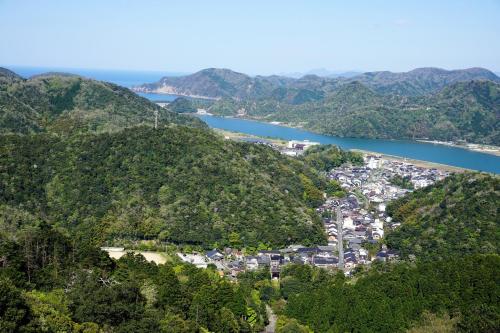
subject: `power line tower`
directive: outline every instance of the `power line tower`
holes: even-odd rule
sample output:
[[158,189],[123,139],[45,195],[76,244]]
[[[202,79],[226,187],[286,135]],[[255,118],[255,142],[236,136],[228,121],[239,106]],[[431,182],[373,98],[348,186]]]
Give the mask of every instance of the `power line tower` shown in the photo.
[[158,127],[158,110],[156,110],[154,111],[155,119],[155,123],[154,128],[157,129]]

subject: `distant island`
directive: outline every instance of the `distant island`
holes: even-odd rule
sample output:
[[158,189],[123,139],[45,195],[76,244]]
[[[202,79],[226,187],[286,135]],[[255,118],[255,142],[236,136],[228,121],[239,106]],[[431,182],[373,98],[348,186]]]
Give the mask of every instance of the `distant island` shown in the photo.
[[[186,96],[206,98],[201,107],[213,114],[227,116],[236,116],[271,122],[277,121],[287,125],[302,127],[324,134],[349,137],[452,141],[496,145],[500,145],[500,78],[489,70],[478,68],[449,71],[437,68],[420,68],[408,72],[396,73],[386,71],[365,73],[348,78],[342,77],[322,77],[314,75],[307,75],[297,79],[283,76],[250,76],[227,69],[209,68],[190,75],[178,77],[164,77],[160,81],[131,88],[137,92],[170,93]],[[190,100],[195,109],[202,102]]]

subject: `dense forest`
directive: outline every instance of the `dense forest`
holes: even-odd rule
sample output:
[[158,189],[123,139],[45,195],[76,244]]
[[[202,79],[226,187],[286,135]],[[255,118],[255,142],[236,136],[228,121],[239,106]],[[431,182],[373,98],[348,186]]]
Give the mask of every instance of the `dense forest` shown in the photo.
[[[336,182],[326,182],[324,172],[346,163],[361,164],[361,155],[331,146],[311,147],[299,158],[289,158],[266,146],[226,140],[192,118],[161,109],[125,89],[113,85],[69,75],[44,75],[27,80],[0,68],[1,135],[0,146],[0,332],[261,332],[268,321],[266,306],[271,306],[277,316],[276,333],[297,332],[497,332],[500,328],[499,177],[476,173],[454,174],[432,186],[415,191],[388,205],[387,212],[402,227],[389,231],[382,242],[401,254],[399,262],[375,263],[370,267],[358,267],[349,278],[339,271],[294,264],[283,266],[280,280],[271,280],[267,269],[241,273],[235,281],[221,276],[212,264],[205,271],[175,258],[176,245],[194,245],[198,248],[276,248],[295,243],[310,245],[327,243],[322,224],[314,209],[324,201],[324,192],[336,197],[346,195]],[[462,89],[461,99],[440,105],[466,124],[493,120],[477,116],[485,110],[497,108],[496,86],[490,82],[457,83],[438,94],[454,96],[453,89]],[[144,239],[169,243],[168,263],[160,265],[146,261],[141,255],[128,254],[115,261],[97,246]],[[350,83],[328,98],[361,109],[367,103],[384,101],[380,95],[357,83]],[[307,93],[294,90],[277,94],[294,103],[312,103],[322,96]],[[184,99],[171,104],[180,111],[190,110],[206,103]],[[152,128],[154,111],[161,113],[159,129]],[[216,105],[241,103],[245,101],[219,100]],[[407,179],[391,179],[394,184],[408,185]],[[462,108],[477,110],[467,115],[459,113]],[[419,97],[411,97],[404,103],[419,103]]]
[[4,228],[17,229],[19,223],[30,223],[24,216],[35,216],[67,228],[89,234],[99,242],[120,238],[145,239],[157,239],[179,243],[190,243],[208,247],[233,246],[237,247],[263,244],[276,247],[294,243],[314,244],[326,242],[319,218],[311,208],[322,202],[326,183],[311,167],[301,161],[286,157],[268,147],[225,140],[209,130],[176,126],[171,126],[155,130],[149,127],[137,127],[114,133],[80,135],[62,139],[56,136],[43,134],[27,136],[9,135],[0,137],[0,158],[2,162],[0,176],[0,215],[6,215]]
[[195,118],[185,116],[170,112],[124,88],[113,84],[83,78],[75,75],[54,73],[41,75],[26,80],[7,70],[2,70],[0,74],[0,134],[13,133],[20,133],[24,134],[44,132],[51,132],[61,134],[114,131],[141,124],[150,125],[154,124],[155,117],[154,113],[158,111],[158,117],[160,124],[174,123],[183,125],[198,126],[205,126],[202,122]]
[[401,227],[388,234],[386,240],[388,245],[401,252],[404,256],[413,255],[419,258],[430,258],[437,259],[452,256],[460,256],[478,253],[493,253],[500,254],[500,235],[499,231],[500,219],[499,211],[500,195],[500,179],[495,176],[480,174],[464,173],[466,174],[455,174],[432,186],[420,189],[398,200],[391,202],[387,208],[388,212],[396,222],[401,222]]
[[[68,237],[63,229],[56,229],[42,221],[0,235],[0,328],[6,332],[59,332],[208,332],[259,332],[266,323],[265,303],[270,304],[278,316],[276,332],[370,332],[374,331],[395,332],[496,332],[500,326],[500,256],[487,250],[480,254],[465,254],[453,249],[445,258],[418,256],[416,262],[382,263],[374,264],[368,271],[358,270],[354,278],[347,278],[340,272],[333,272],[307,265],[289,265],[284,267],[279,285],[270,280],[266,270],[245,273],[239,276],[237,283],[229,283],[210,268],[203,270],[173,260],[162,266],[146,262],[142,256],[129,254],[118,260],[111,260],[106,253],[94,247],[83,237]],[[460,176],[468,180],[478,177],[486,181],[482,175]],[[460,183],[461,178],[451,178],[450,183]],[[427,215],[424,210],[416,215]],[[435,188],[444,186],[440,182]]]
[[345,164],[358,165],[363,165],[363,157],[360,153],[349,151],[345,151],[334,145],[316,145],[308,148],[299,158],[319,172],[327,172],[334,168]]
[[264,305],[260,298],[258,291],[243,283],[234,284],[221,277],[214,269],[201,270],[189,264],[172,261],[162,265],[147,262],[141,255],[128,254],[117,260],[110,259],[107,254],[83,241],[68,237],[64,233],[41,221],[35,226],[9,234],[0,234],[0,331],[5,333],[16,332],[78,332],[83,333],[112,332],[160,332],[171,333],[204,332],[259,332],[267,320]]
[[[406,263],[375,265],[368,273],[362,273],[354,279],[347,279],[341,274],[331,275],[320,269],[314,269],[309,266],[290,266],[286,268],[279,293],[271,296],[276,298],[275,307],[284,316],[298,320],[299,324],[308,327],[316,332],[402,332],[412,327],[417,332],[496,332],[500,326],[500,277],[500,256],[491,254],[451,258],[413,264]],[[430,321],[429,317],[438,317],[438,323]],[[300,332],[308,332],[304,326]]]

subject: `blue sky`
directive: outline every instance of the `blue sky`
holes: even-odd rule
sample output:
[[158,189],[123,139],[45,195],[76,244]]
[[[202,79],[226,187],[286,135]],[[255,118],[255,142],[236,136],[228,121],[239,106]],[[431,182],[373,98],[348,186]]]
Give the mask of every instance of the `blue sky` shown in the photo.
[[418,67],[433,66],[451,69],[479,66],[500,72],[500,0],[440,1],[261,1],[257,0],[247,1],[142,1],[110,0],[60,1],[0,0],[0,66],[29,66],[169,71],[174,72],[190,72],[209,67],[224,67],[252,74],[263,74],[305,71],[316,68],[326,68],[332,70],[380,70],[405,71]]

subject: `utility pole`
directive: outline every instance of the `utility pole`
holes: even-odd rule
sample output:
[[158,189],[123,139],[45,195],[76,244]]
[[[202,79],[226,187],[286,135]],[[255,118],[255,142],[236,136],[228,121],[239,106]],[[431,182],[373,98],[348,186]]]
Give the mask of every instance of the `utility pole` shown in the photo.
[[156,110],[154,111],[155,119],[155,123],[154,128],[157,129],[158,127],[158,110]]
[[336,207],[337,223],[337,230],[338,248],[339,258],[338,265],[339,269],[344,270],[344,259],[343,238],[343,220],[340,205],[340,201]]

